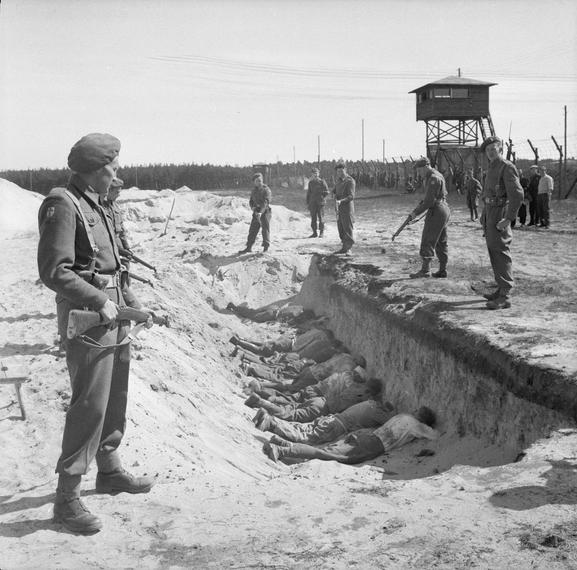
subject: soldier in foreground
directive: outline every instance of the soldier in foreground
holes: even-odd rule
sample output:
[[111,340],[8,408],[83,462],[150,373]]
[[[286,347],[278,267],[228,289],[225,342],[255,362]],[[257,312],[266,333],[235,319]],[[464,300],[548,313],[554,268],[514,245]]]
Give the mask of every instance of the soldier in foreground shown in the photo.
[[324,209],[326,202],[326,197],[329,193],[328,187],[324,179],[320,178],[320,170],[316,167],[311,170],[311,177],[308,183],[306,202],[308,208],[311,216],[311,227],[313,232],[310,238],[323,237],[325,225],[324,220]]
[[340,239],[342,243],[341,249],[334,253],[338,254],[346,254],[352,247],[354,243],[353,234],[354,216],[355,181],[351,176],[347,174],[344,162],[340,161],[335,166],[337,179],[333,192],[335,200],[335,205],[337,217],[337,226]]
[[407,218],[411,221],[426,211],[425,222],[422,233],[420,252],[422,260],[422,267],[418,272],[410,274],[410,278],[427,278],[431,276],[430,266],[435,254],[439,260],[439,270],[431,275],[437,278],[446,278],[448,258],[447,227],[450,216],[450,210],[446,200],[447,192],[443,175],[432,167],[428,158],[423,157],[414,162],[417,173],[423,180],[425,191],[425,197]]
[[73,309],[89,308],[99,313],[103,324],[85,333],[94,344],[68,338],[64,344],[72,391],[70,406],[66,414],[61,453],[55,469],[59,476],[54,509],[54,521],[61,523],[72,532],[91,534],[102,529],[101,521],[86,508],[80,499],[81,480],[94,458],[97,464],[96,493],[116,494],[120,492],[147,493],[155,483],[151,477],[135,477],[124,470],[117,450],[124,434],[130,360],[130,344],[123,342],[128,333],[128,323],[116,321],[119,308],[127,304],[121,289],[120,276],[120,258],[111,224],[102,205],[119,165],[120,141],[111,135],[94,133],[81,138],[71,149],[68,160],[72,175],[67,188],[54,188],[41,205],[39,212],[38,268],[41,281],[56,293],[59,334],[65,339],[69,312]]
[[484,229],[487,247],[497,286],[496,290],[492,293],[483,296],[488,300],[486,307],[493,310],[511,307],[510,297],[511,291],[514,285],[510,247],[512,236],[511,224],[516,218],[518,210],[523,200],[524,194],[515,165],[502,157],[503,148],[501,139],[495,136],[486,138],[481,147],[481,151],[486,153],[489,163],[482,195],[482,200],[484,208],[481,218],[481,223]]
[[262,227],[262,236],[263,252],[268,251],[270,244],[270,230],[271,210],[270,203],[272,195],[269,187],[264,184],[262,173],[257,173],[253,175],[253,187],[250,198],[249,203],[253,213],[249,230],[246,247],[238,253],[242,254],[250,252]]

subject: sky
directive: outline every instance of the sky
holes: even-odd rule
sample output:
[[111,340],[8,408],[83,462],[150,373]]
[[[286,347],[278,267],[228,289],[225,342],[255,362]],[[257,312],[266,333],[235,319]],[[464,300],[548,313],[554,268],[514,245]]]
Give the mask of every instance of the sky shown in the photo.
[[121,164],[177,163],[250,164],[263,162],[317,160],[319,136],[321,159],[362,159],[371,160],[382,160],[384,140],[386,158],[425,154],[425,125],[416,121],[416,100],[410,90],[461,71],[463,77],[498,83],[490,89],[490,111],[498,134],[507,137],[510,131],[519,156],[529,152],[527,138],[540,148],[541,157],[558,157],[550,135],[563,145],[564,105],[568,115],[568,155],[577,157],[577,2],[557,0],[315,0],[2,0],[0,6],[0,169],[64,168],[70,147],[88,132],[109,132],[122,140]]

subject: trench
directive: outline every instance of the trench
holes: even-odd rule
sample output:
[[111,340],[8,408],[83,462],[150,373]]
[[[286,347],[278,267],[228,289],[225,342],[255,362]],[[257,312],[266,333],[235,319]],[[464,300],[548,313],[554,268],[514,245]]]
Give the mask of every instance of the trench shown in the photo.
[[[410,412],[422,405],[430,406],[438,415],[438,427],[442,434],[436,449],[433,472],[440,472],[459,464],[483,466],[500,465],[518,460],[529,445],[557,429],[574,426],[576,394],[574,389],[561,373],[528,365],[519,360],[516,356],[493,347],[484,339],[444,325],[431,310],[417,308],[411,310],[418,300],[408,298],[396,299],[372,292],[375,270],[371,266],[355,267],[332,256],[313,255],[308,274],[295,301],[319,316],[329,317],[327,326],[348,349],[365,357],[369,375],[382,379],[384,397],[393,403],[399,411]],[[427,473],[426,465],[421,471]]]

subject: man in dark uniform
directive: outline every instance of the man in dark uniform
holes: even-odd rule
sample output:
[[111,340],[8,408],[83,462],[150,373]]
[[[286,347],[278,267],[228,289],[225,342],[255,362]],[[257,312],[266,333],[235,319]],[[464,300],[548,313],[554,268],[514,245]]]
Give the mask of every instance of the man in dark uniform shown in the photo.
[[128,235],[124,225],[123,216],[122,212],[116,201],[124,184],[123,180],[119,178],[115,178],[111,184],[106,197],[103,201],[103,206],[108,216],[114,233],[122,267],[121,282],[124,299],[128,305],[137,308],[141,308],[141,304],[131,289],[131,281],[129,273],[130,263],[132,252],[129,244]]
[[354,243],[353,235],[354,219],[354,213],[355,181],[346,171],[346,165],[340,160],[335,166],[337,179],[333,192],[335,200],[335,206],[337,213],[337,227],[342,246],[340,250],[334,253],[341,254],[347,253],[352,247]]
[[263,252],[268,251],[270,244],[270,230],[271,210],[270,203],[272,196],[270,188],[263,183],[263,177],[261,173],[257,173],[253,175],[253,187],[250,198],[249,203],[253,213],[245,249],[239,251],[239,254],[250,253],[260,230],[262,227],[262,234]]
[[117,450],[124,432],[130,357],[130,344],[123,341],[129,332],[125,322],[117,323],[118,307],[126,304],[120,286],[120,259],[113,230],[102,204],[118,168],[119,140],[108,134],[93,133],[82,138],[72,147],[67,162],[73,173],[67,188],[54,188],[43,202],[39,210],[38,268],[41,281],[56,293],[59,334],[65,339],[69,310],[87,308],[100,313],[103,324],[84,333],[92,342],[76,339],[66,340],[64,344],[72,390],[70,406],[66,415],[61,454],[55,469],[59,476],[54,509],[54,521],[62,523],[69,531],[88,534],[99,531],[102,525],[99,519],[88,511],[80,500],[81,479],[95,458],[98,468],[96,492],[114,494],[120,492],[147,493],[155,482],[151,477],[135,477],[123,470]]
[[[527,214],[527,205],[529,201],[528,189],[529,181],[527,177],[523,175],[523,171],[520,169],[518,169],[520,183],[524,193],[524,197],[518,212],[519,221],[521,226],[525,226],[526,222]],[[512,227],[515,227],[516,223],[515,220],[512,224]]]
[[478,201],[482,188],[480,181],[475,178],[472,169],[468,169],[465,176],[465,184],[467,205],[469,209],[471,222],[478,219]]
[[530,176],[527,191],[529,203],[529,208],[530,220],[528,226],[539,225],[540,221],[537,211],[538,193],[538,189],[540,178],[538,165],[532,165],[530,168]]
[[514,164],[504,159],[502,155],[503,149],[501,139],[495,136],[486,138],[481,147],[489,161],[482,197],[484,208],[481,218],[481,223],[484,228],[485,237],[491,263],[498,288],[493,293],[484,295],[487,300],[487,309],[503,309],[511,306],[510,293],[514,284],[512,270],[512,261],[510,253],[510,246],[512,239],[511,222],[515,220],[524,195],[517,170]]
[[[324,179],[320,178],[320,172],[318,168],[312,168],[312,175],[308,183],[306,199],[307,206],[310,212],[311,218],[311,226],[313,233],[310,237],[323,237],[325,225],[324,222],[324,209],[326,201],[326,197],[329,193],[328,187]],[[317,233],[317,226],[320,233]]]
[[450,210],[446,200],[447,192],[443,175],[431,166],[428,158],[422,157],[415,162],[415,168],[417,173],[423,180],[425,188],[425,197],[408,217],[413,220],[426,211],[425,223],[423,229],[420,250],[420,255],[422,259],[422,267],[418,272],[410,274],[410,278],[427,278],[431,276],[430,266],[435,254],[439,260],[439,270],[432,275],[436,278],[447,278],[448,249],[447,234],[447,226],[450,216]]

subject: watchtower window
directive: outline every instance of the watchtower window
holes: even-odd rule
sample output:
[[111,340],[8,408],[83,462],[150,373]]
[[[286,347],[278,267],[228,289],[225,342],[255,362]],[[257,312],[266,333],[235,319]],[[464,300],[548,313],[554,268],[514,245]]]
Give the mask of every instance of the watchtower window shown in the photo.
[[469,96],[469,89],[465,88],[452,88],[451,91],[451,98],[468,98]]
[[427,94],[425,91],[418,93],[418,101],[419,103],[423,102],[427,100]]
[[449,98],[451,97],[450,88],[436,88],[433,90],[433,94],[434,98]]
[[469,88],[446,88],[435,88],[432,93],[433,98],[450,98],[454,99],[467,98],[469,97]]

